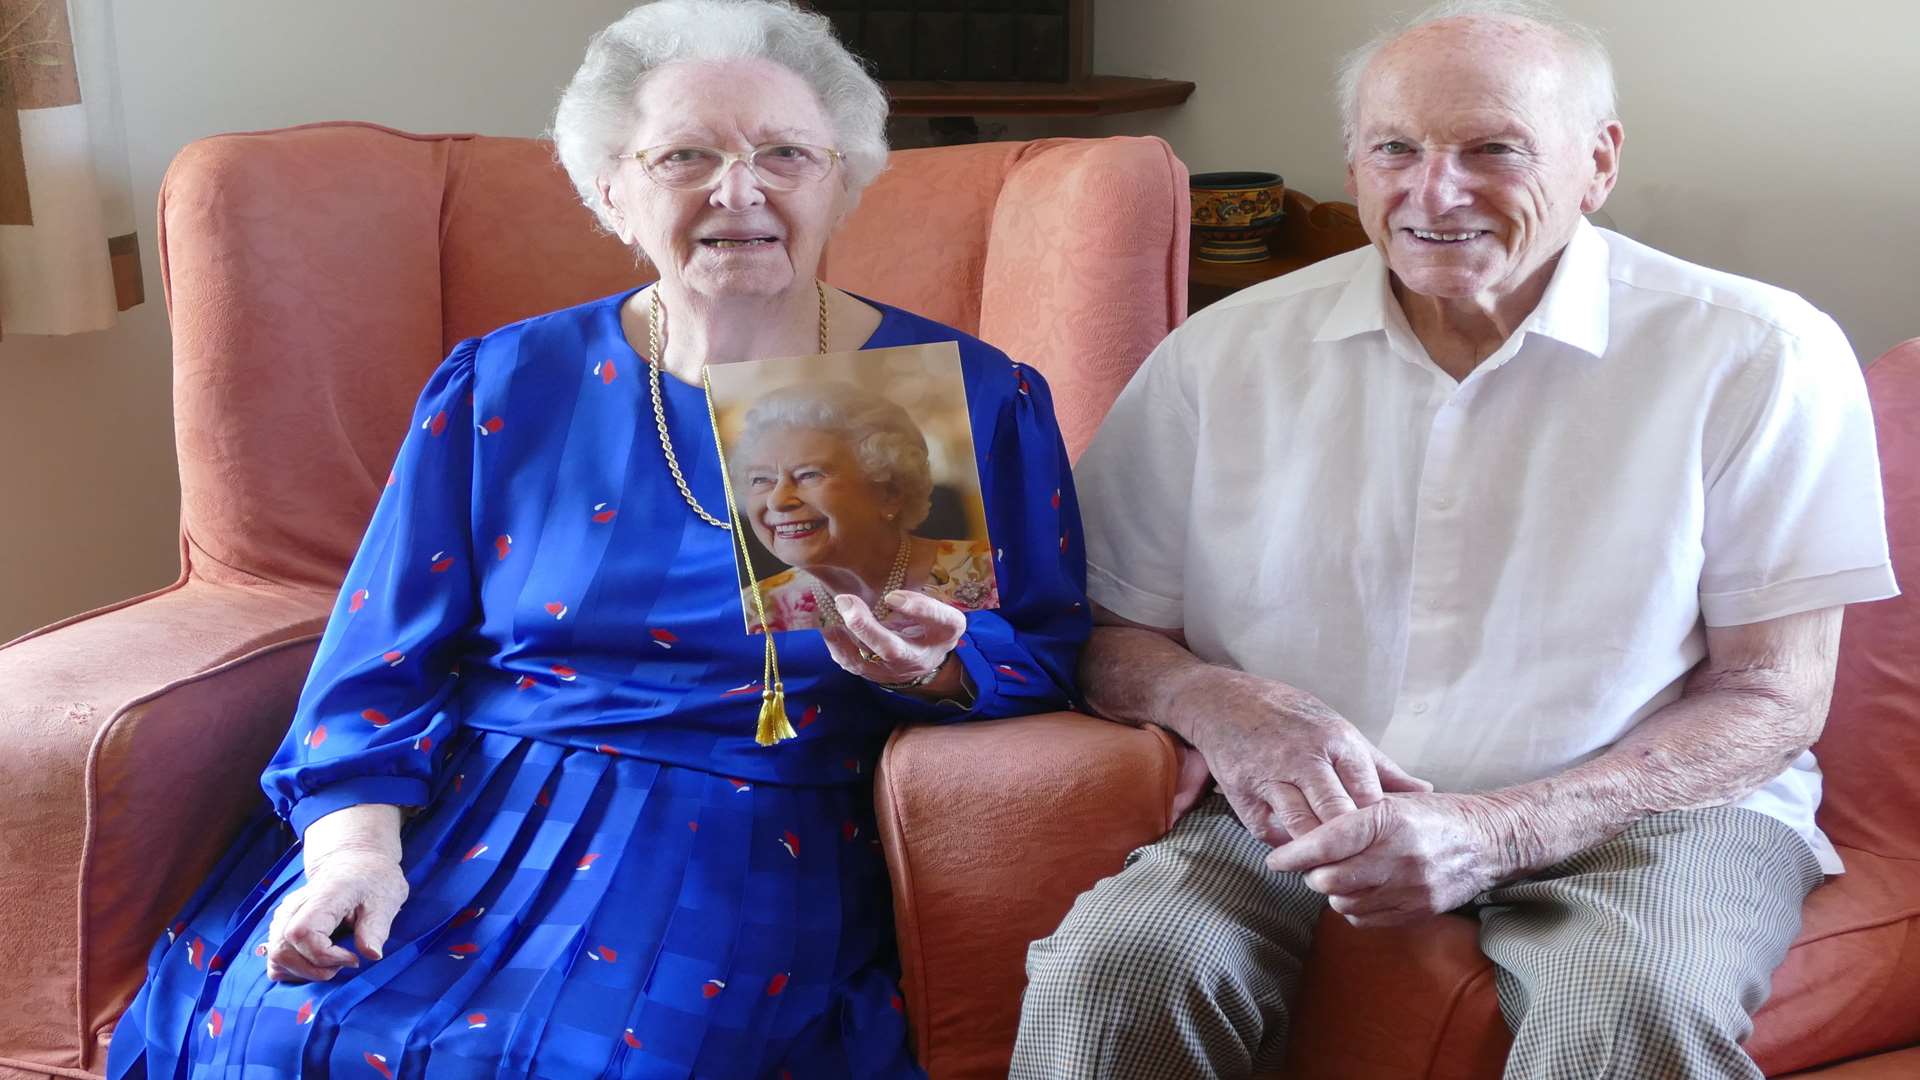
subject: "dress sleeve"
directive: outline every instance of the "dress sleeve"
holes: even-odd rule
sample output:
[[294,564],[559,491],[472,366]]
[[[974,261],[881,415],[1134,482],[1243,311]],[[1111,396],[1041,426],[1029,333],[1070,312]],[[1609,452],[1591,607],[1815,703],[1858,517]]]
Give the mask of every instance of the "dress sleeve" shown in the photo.
[[1049,387],[1035,369],[1010,362],[995,351],[981,382],[1005,379],[1008,392],[992,396],[998,411],[984,422],[975,414],[974,438],[1001,602],[999,609],[968,612],[968,628],[956,652],[977,692],[971,706],[927,702],[902,693],[886,695],[896,710],[913,718],[940,720],[984,719],[1051,711],[1078,705],[1075,677],[1080,652],[1090,632],[1083,539],[1069,460],[1054,414]]
[[1700,605],[1704,620],[1710,627],[1749,624],[1821,608],[1894,596],[1898,592],[1890,562],[1873,419],[1859,365],[1840,328],[1826,315],[1811,312],[1795,332],[1782,331],[1740,370],[1743,408],[1727,410],[1728,422],[1709,427]]
[[471,530],[475,430],[472,400],[476,341],[460,344],[430,378],[359,549],[347,573],[297,705],[290,729],[261,780],[277,813],[303,834],[307,824],[333,811],[365,802],[423,806],[429,795],[434,747],[443,745],[460,724],[454,691],[463,633],[479,612]]

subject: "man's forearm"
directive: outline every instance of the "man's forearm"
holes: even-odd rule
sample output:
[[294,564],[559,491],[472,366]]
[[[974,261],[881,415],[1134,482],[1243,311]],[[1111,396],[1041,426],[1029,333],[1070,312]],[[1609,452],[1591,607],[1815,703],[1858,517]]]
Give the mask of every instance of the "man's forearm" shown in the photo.
[[1137,726],[1152,723],[1175,732],[1190,743],[1194,741],[1188,718],[1170,706],[1176,692],[1191,678],[1222,670],[1209,665],[1163,634],[1132,627],[1095,625],[1079,666],[1081,685],[1089,705],[1102,716]]
[[1815,613],[1799,628],[1803,646],[1794,662],[1775,666],[1705,667],[1690,678],[1682,698],[1651,715],[1601,755],[1554,776],[1485,794],[1496,834],[1503,838],[1502,875],[1509,878],[1548,866],[1613,837],[1647,816],[1667,811],[1722,805],[1739,800],[1775,777],[1819,737],[1831,695],[1834,650],[1840,619],[1836,608],[1828,622]]

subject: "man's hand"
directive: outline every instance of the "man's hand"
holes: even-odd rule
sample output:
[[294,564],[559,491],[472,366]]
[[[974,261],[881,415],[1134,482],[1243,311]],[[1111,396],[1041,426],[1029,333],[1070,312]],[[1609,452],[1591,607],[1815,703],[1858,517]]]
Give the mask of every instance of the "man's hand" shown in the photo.
[[1431,785],[1405,772],[1370,743],[1351,724],[1313,696],[1276,682],[1222,668],[1207,667],[1192,671],[1169,705],[1187,721],[1184,725],[1240,820],[1263,842],[1279,846],[1345,814],[1378,803],[1384,792],[1427,792]]
[[1451,794],[1396,794],[1330,822],[1274,852],[1266,859],[1269,869],[1304,873],[1307,886],[1329,897],[1330,906],[1357,927],[1401,925],[1455,909],[1525,867],[1515,865],[1517,843],[1507,814],[1484,796]]

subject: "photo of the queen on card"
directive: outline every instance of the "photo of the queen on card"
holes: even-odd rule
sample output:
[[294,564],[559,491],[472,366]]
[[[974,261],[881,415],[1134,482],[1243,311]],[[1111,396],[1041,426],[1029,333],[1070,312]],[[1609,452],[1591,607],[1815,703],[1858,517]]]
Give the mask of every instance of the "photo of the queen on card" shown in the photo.
[[742,602],[748,633],[833,627],[841,621],[832,598],[843,593],[857,596],[885,623],[891,611],[884,598],[898,589],[921,593],[965,611],[997,608],[1000,600],[975,459],[958,351],[951,342],[712,368],[714,401],[738,514],[749,528],[759,603],[742,566]]

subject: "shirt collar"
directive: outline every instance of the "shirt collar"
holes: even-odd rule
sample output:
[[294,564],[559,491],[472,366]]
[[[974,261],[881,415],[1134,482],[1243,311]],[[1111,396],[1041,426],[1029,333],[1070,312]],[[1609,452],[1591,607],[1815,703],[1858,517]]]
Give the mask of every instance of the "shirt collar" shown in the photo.
[[1516,332],[1547,336],[1599,359],[1604,356],[1609,338],[1610,298],[1609,250],[1605,240],[1596,228],[1582,217],[1562,255],[1542,299]]
[[[1609,337],[1610,297],[1608,246],[1598,230],[1582,217],[1559,260],[1540,302],[1516,330],[1516,334],[1539,334],[1561,342],[1597,358],[1604,355]],[[1389,322],[1404,326],[1404,316],[1395,309],[1390,321],[1389,306],[1394,304],[1385,260],[1376,246],[1369,249],[1315,335],[1314,341],[1336,341],[1373,331],[1388,332]]]

